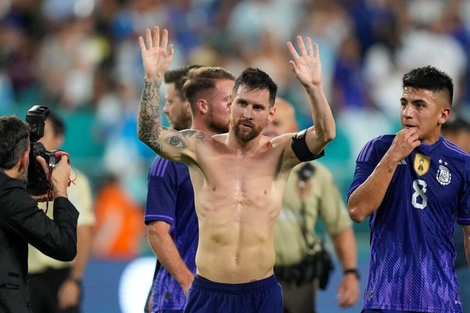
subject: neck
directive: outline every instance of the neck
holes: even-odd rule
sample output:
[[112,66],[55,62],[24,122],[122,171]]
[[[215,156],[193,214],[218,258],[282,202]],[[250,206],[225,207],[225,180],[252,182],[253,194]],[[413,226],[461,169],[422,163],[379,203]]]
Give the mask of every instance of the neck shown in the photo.
[[20,175],[19,168],[19,166],[17,165],[10,169],[1,169],[5,174],[11,178],[18,179],[19,179]]
[[193,120],[191,127],[191,129],[193,129],[204,132],[205,133],[212,136],[213,135],[218,134],[207,126],[203,121],[195,119],[196,120]]
[[261,134],[249,141],[243,141],[238,138],[232,130],[230,130],[226,139],[225,143],[228,148],[236,155],[241,157],[245,157],[249,156],[258,151],[261,145],[261,138],[262,138]]

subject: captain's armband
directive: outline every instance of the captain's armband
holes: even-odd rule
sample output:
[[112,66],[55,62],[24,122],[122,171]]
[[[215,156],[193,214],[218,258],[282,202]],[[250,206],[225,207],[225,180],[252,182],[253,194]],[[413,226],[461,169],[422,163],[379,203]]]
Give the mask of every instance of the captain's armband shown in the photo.
[[309,149],[306,142],[306,131],[308,130],[303,130],[297,133],[292,137],[291,146],[294,153],[300,161],[304,162],[314,160],[324,156],[324,150],[319,154],[313,154]]

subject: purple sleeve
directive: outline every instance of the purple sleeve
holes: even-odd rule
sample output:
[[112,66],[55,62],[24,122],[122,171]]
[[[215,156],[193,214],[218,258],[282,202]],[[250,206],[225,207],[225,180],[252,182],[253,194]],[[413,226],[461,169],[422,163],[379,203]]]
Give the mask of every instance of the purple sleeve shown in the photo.
[[171,225],[173,222],[175,217],[176,197],[176,190],[175,186],[176,182],[176,173],[174,163],[165,159],[160,157],[156,157],[151,166],[148,176],[148,187],[144,218],[146,224],[155,221],[164,221]]

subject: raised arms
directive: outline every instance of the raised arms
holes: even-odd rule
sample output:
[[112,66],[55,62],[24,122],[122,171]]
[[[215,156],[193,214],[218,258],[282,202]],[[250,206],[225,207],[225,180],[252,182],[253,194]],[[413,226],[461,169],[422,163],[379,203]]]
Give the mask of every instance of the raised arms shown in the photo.
[[161,33],[159,27],[155,25],[153,37],[150,29],[146,30],[145,39],[139,35],[139,41],[145,73],[145,82],[138,113],[138,138],[158,154],[166,158],[177,161],[182,160],[182,151],[190,145],[187,138],[181,133],[173,129],[165,127],[161,125],[160,110],[160,88],[164,75],[172,61],[174,52],[174,48],[172,44],[168,44],[168,31],[164,28]]
[[297,36],[297,42],[299,47],[300,55],[296,50],[291,42],[286,43],[293,60],[289,61],[293,72],[304,87],[310,99],[312,112],[312,117],[315,126],[308,128],[306,135],[306,140],[309,150],[314,154],[318,154],[323,150],[327,143],[335,138],[336,132],[334,118],[322,88],[321,62],[319,56],[319,48],[317,44],[313,45],[309,37],[306,38],[307,48],[301,36]]

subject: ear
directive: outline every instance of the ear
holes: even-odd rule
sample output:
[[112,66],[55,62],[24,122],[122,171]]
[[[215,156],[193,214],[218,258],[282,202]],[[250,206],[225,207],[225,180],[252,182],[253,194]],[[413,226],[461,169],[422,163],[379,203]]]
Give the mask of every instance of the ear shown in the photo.
[[23,153],[18,162],[19,162],[18,172],[21,173],[26,170],[27,171],[29,163],[29,150]]
[[198,111],[202,114],[206,114],[209,110],[208,102],[206,100],[202,99],[198,99],[197,102]]
[[227,104],[227,112],[231,113],[231,107],[233,102],[233,98],[232,95],[229,95],[229,101],[228,99],[226,106]]
[[269,114],[267,118],[267,121],[268,123],[272,121],[274,117],[276,111],[276,107],[274,106],[269,109]]
[[441,110],[440,115],[438,122],[441,125],[445,123],[450,117],[450,111],[451,113],[450,107],[446,107]]

